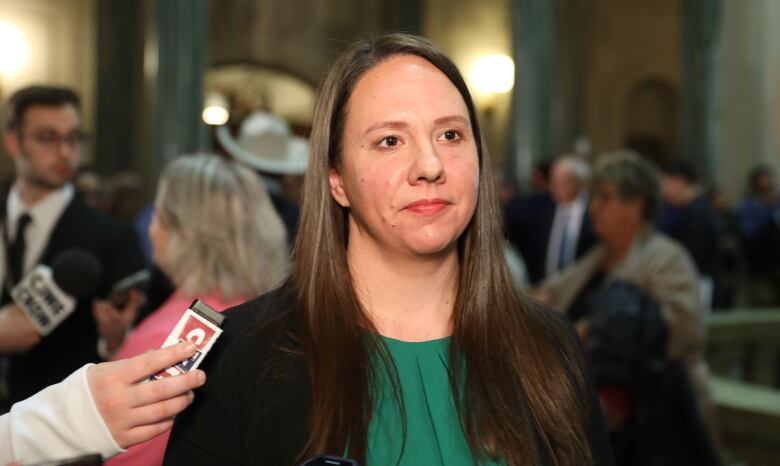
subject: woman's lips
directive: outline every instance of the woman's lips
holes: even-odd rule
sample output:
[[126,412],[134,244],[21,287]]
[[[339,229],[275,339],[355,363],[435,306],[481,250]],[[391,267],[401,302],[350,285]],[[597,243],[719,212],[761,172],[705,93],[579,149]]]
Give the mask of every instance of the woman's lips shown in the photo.
[[450,205],[450,203],[441,199],[424,199],[408,204],[404,209],[416,214],[425,215],[432,215],[440,212]]

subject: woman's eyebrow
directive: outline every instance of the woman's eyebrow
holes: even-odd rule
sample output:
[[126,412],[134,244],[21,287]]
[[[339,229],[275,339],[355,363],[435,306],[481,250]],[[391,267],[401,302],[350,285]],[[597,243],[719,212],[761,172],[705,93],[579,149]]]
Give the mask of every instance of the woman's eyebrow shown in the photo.
[[408,123],[401,121],[383,121],[372,125],[363,133],[366,134],[379,129],[383,129],[387,128],[392,129],[404,129],[408,127]]
[[[364,134],[366,134],[379,129],[383,129],[387,128],[392,129],[404,129],[408,127],[408,123],[401,121],[383,121],[372,125],[365,130]],[[441,117],[434,120],[434,125],[441,125],[451,123],[460,123],[464,125],[468,125],[468,120],[461,115],[455,114]]]
[[438,118],[434,120],[434,124],[441,125],[451,123],[460,123],[464,125],[468,125],[467,119],[461,115],[456,114],[454,115],[450,115]]

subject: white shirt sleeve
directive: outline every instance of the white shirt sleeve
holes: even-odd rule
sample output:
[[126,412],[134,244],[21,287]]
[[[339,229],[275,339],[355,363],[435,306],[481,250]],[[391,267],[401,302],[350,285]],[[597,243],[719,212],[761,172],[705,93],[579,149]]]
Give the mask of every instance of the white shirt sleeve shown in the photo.
[[37,462],[59,460],[91,453],[100,453],[104,459],[125,451],[116,444],[96,407],[87,383],[87,370],[91,364],[87,364],[59,383],[48,387],[29,398],[13,405],[10,412],[0,417],[0,466],[13,460],[25,464]]

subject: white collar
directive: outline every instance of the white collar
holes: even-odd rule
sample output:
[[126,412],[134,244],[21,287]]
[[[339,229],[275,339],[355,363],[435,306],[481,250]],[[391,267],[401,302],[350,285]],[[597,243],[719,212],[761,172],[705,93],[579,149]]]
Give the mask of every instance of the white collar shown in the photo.
[[16,182],[11,189],[7,201],[6,219],[7,221],[7,231],[9,238],[15,237],[15,231],[18,218],[24,213],[27,213],[32,219],[34,225],[44,231],[50,231],[58,220],[74,196],[75,191],[73,185],[69,183],[58,189],[48,194],[38,202],[31,206],[26,206],[19,193]]
[[583,193],[571,201],[566,203],[559,203],[559,208],[567,212],[572,211],[578,211],[584,207],[587,203],[588,196],[587,193]]

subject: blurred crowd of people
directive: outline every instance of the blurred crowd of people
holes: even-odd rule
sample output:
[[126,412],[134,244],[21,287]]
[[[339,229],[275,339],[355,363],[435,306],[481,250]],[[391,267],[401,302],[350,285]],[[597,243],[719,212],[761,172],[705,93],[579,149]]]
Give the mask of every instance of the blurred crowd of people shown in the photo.
[[[776,175],[769,165],[758,165],[751,170],[745,183],[744,198],[730,204],[717,187],[704,184],[690,165],[684,162],[676,162],[656,168],[660,186],[657,210],[647,222],[657,230],[683,246],[695,265],[699,283],[701,306],[704,312],[727,310],[733,308],[757,308],[776,307],[780,305],[780,194],[776,185]],[[594,233],[592,217],[596,202],[593,196],[590,163],[583,157],[567,154],[555,160],[539,162],[534,167],[524,190],[509,184],[505,187],[504,206],[507,234],[510,244],[522,257],[527,275],[526,284],[535,285],[579,259],[595,244],[599,236]]]
[[589,356],[618,464],[716,464],[717,427],[704,357],[705,316],[713,311],[722,312],[736,305],[747,307],[777,307],[780,303],[780,200],[771,168],[761,165],[750,172],[746,197],[733,207],[725,204],[716,189],[702,185],[691,167],[681,162],[661,167],[629,149],[599,156],[593,169],[585,158],[569,154],[534,166],[529,190],[506,198],[504,209],[509,247],[518,251],[527,272],[526,288],[533,297],[563,312],[576,324]]

